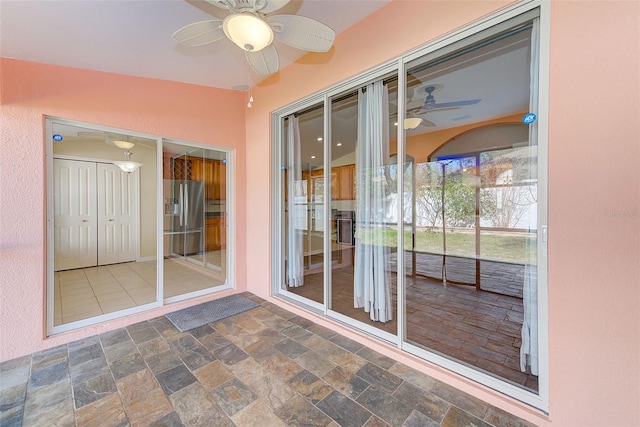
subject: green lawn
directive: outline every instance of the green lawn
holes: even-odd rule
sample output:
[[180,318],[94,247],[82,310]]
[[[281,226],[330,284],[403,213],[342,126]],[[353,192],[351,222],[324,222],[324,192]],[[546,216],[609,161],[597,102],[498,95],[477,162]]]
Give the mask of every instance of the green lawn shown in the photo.
[[[534,233],[529,235],[503,232],[483,232],[480,237],[480,258],[507,262],[536,264],[536,239]],[[474,230],[450,232],[448,229],[446,234],[447,246],[447,255],[475,258],[475,234]],[[416,234],[416,251],[423,252],[442,254],[442,232],[430,232],[419,230]],[[397,231],[386,228],[383,232],[384,245],[393,247],[397,246]],[[405,248],[411,251],[411,232],[405,232]]]

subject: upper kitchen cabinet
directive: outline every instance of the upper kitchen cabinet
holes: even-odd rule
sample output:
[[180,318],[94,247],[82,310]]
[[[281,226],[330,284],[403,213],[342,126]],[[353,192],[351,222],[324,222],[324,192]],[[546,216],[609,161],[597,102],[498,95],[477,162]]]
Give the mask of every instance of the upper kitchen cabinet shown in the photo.
[[226,200],[226,165],[219,160],[205,159],[195,159],[191,166],[191,180],[198,181],[205,183],[205,198],[209,200]]

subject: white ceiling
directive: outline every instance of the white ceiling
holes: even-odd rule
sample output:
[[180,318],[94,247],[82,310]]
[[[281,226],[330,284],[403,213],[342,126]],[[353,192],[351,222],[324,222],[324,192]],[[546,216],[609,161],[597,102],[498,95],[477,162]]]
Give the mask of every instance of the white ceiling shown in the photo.
[[[175,81],[228,89],[238,86],[254,85],[264,77],[252,73],[249,81],[249,68],[242,50],[226,39],[202,47],[186,47],[177,44],[170,36],[178,29],[190,23],[217,18],[221,19],[229,12],[199,0],[95,0],[75,1],[53,0],[0,0],[0,56],[28,61]],[[294,0],[273,14],[298,14],[322,21],[338,34],[383,6],[391,0]],[[276,41],[282,69],[306,53]]]

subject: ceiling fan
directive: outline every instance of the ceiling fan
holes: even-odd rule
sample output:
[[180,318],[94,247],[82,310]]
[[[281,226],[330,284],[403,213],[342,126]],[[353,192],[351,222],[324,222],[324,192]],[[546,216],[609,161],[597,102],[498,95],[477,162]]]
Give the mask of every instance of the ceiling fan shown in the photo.
[[97,132],[81,131],[76,133],[79,138],[102,139],[106,144],[117,147],[121,149],[129,150],[138,144],[145,148],[153,148],[145,144],[146,143],[150,142],[150,140],[142,138],[138,138],[122,134],[118,134],[110,132]]
[[433,94],[443,88],[443,84],[430,84],[425,87],[426,96],[421,106],[417,108],[411,108],[407,110],[419,115],[437,111],[460,109],[463,106],[478,104],[482,99],[472,99],[448,102],[438,103]]
[[274,73],[279,70],[279,60],[277,51],[273,43],[274,37],[280,41],[298,49],[315,52],[327,52],[331,47],[335,38],[335,32],[323,23],[307,17],[296,15],[268,15],[284,6],[291,0],[204,0],[212,5],[232,12],[222,20],[215,19],[193,23],[179,29],[171,36],[178,42],[184,45],[193,47],[215,42],[227,37],[245,51],[246,57],[252,69],[258,74],[267,75]]

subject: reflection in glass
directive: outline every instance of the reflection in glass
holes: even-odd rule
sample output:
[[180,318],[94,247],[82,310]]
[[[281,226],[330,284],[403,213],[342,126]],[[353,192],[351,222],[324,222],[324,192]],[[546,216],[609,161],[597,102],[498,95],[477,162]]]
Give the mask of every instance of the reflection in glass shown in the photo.
[[[54,262],[53,287],[54,327],[150,303],[156,300],[156,141],[124,134],[115,134],[51,121],[51,134],[61,136],[53,142],[53,160]],[[130,151],[143,166],[131,173],[124,172],[113,163],[124,159],[123,151]],[[126,150],[119,146],[126,143]]]
[[405,258],[406,305],[406,341],[417,346],[534,392],[538,390],[537,367],[536,297],[537,203],[537,140],[518,119],[529,109],[531,81],[536,75],[530,71],[535,60],[534,22],[527,22],[471,45],[460,42],[457,47],[451,46],[441,58],[416,59],[407,70],[407,116],[423,118],[419,128],[407,132],[406,153],[416,158],[413,177],[406,173],[404,181],[413,180],[413,195],[409,198],[415,207],[410,211],[405,205],[405,236],[411,239]]
[[227,257],[226,242],[226,160],[225,153],[219,151],[182,145],[164,141],[163,146],[163,245],[164,267],[163,289],[165,299],[181,299],[199,294],[226,283],[226,261]]

